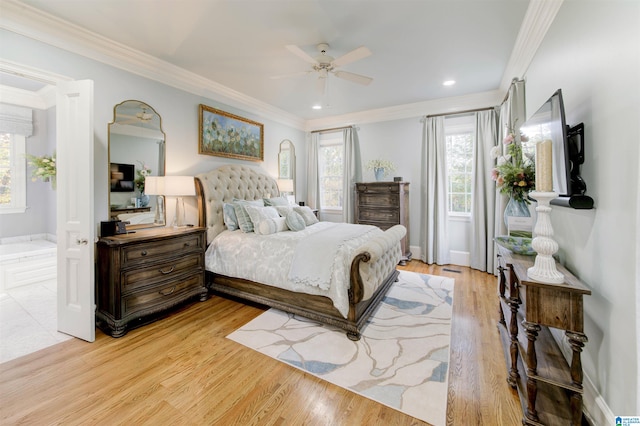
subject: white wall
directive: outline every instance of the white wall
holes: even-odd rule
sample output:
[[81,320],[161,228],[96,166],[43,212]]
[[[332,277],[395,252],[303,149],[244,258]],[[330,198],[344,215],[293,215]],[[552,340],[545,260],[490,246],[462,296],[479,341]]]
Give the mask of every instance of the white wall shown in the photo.
[[558,88],[562,88],[568,124],[573,125],[583,122],[585,126],[586,159],[581,171],[590,195],[595,199],[596,209],[583,211],[557,207],[552,210],[552,222],[560,250],[559,254],[567,267],[591,288],[593,295],[585,297],[585,332],[589,339],[584,351],[583,364],[586,373],[615,415],[637,415],[640,411],[638,391],[637,310],[637,285],[638,191],[639,126],[640,28],[640,3],[633,1],[571,1],[564,2],[526,74],[527,111],[530,115]]

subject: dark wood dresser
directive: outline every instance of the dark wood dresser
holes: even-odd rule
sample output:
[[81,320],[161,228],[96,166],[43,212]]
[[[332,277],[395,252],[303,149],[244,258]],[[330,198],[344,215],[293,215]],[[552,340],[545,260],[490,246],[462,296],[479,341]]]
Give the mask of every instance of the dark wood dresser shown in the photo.
[[159,228],[137,231],[132,233],[100,238],[97,244],[96,313],[96,324],[104,331],[114,337],[119,337],[125,334],[128,328],[150,322],[154,319],[154,314],[160,314],[180,303],[196,297],[203,301],[207,298],[204,274],[205,228],[196,227],[179,229],[169,228]]
[[[535,257],[518,255],[502,247],[498,247],[499,277],[498,281],[499,305],[499,321],[498,325],[508,371],[508,384],[517,389],[524,415],[522,423],[526,425],[571,425],[578,426],[582,425],[583,374],[581,360],[582,349],[587,341],[583,325],[583,296],[592,294],[589,289],[560,264],[556,268],[566,277],[563,284],[550,284],[534,281],[528,278],[527,270],[534,264]],[[573,355],[569,363],[565,359],[549,328],[564,330]]]
[[365,182],[363,183],[356,183],[355,222],[361,224],[365,224],[377,226],[385,230],[399,223],[407,228],[406,236],[401,241],[401,246],[402,256],[400,264],[404,265],[411,257],[409,242],[409,182]]

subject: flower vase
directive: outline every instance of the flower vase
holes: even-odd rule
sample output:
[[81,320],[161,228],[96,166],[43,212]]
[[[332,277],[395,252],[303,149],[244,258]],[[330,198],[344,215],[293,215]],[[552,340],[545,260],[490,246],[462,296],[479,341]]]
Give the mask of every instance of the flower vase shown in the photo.
[[149,195],[147,195],[143,193],[141,193],[138,199],[138,207],[144,207],[148,206],[149,202]]
[[385,169],[383,168],[375,168],[374,171],[374,173],[376,181],[382,181],[384,178],[385,173]]
[[524,200],[517,200],[514,198],[510,198],[505,208],[504,213],[504,222],[507,227],[508,225],[508,217],[531,217],[528,205]]

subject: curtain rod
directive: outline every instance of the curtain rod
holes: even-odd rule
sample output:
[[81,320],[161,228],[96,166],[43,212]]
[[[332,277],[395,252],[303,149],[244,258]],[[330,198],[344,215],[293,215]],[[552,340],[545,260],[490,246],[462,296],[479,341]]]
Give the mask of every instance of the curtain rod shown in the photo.
[[482,108],[472,109],[455,112],[446,113],[432,114],[428,115],[423,118],[428,118],[441,116],[456,115],[469,113],[494,109],[496,107],[484,107]]
[[356,130],[358,130],[360,129],[353,125],[351,126],[346,126],[333,128],[317,130],[311,131],[311,133],[318,133],[334,131],[338,130],[342,130],[350,128],[356,128]]

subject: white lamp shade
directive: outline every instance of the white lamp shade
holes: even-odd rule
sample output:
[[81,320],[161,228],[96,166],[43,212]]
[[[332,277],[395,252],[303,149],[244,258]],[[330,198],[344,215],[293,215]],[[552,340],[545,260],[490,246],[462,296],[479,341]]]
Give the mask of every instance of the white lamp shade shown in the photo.
[[279,188],[280,192],[291,193],[294,191],[293,184],[293,179],[278,179],[277,183]]
[[148,195],[163,195],[164,185],[164,177],[156,176],[147,176],[145,179],[145,188],[144,192]]
[[145,180],[145,193],[149,195],[182,196],[192,196],[196,195],[194,178],[191,176],[148,176]]
[[184,196],[196,196],[195,187],[195,182],[193,176],[164,176],[164,182],[163,195],[170,196],[175,196],[179,197]]

